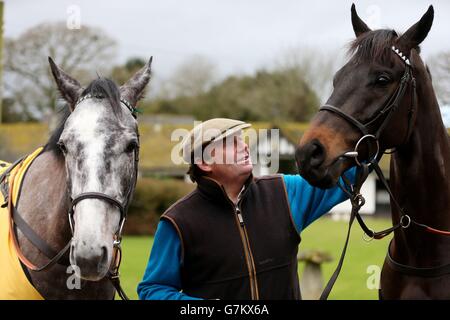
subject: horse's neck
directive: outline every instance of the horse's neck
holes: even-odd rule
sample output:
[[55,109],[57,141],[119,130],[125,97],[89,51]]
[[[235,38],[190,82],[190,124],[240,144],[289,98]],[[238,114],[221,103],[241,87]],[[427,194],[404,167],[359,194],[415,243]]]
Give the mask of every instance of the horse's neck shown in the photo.
[[[67,217],[68,204],[65,166],[63,161],[59,159],[51,152],[45,152],[37,157],[29,168],[23,182],[22,189],[17,209],[18,212],[40,237],[48,243],[55,251],[59,251],[71,238],[70,230]],[[46,260],[39,251],[24,240],[23,234],[19,231],[19,242],[25,254],[38,263]]]
[[[426,224],[439,229],[450,229],[450,207],[448,203],[450,196],[450,145],[447,132],[442,122],[438,104],[430,83],[418,84],[418,101],[416,125],[407,144],[401,147],[393,157],[391,163],[391,184],[394,195],[404,209],[405,213],[418,222]],[[429,241],[450,243],[445,237],[432,235],[414,228],[396,232],[396,244],[408,248],[418,246],[425,241]],[[396,208],[392,205],[393,222],[398,223],[400,214]],[[429,250],[428,254],[433,254],[433,250]]]

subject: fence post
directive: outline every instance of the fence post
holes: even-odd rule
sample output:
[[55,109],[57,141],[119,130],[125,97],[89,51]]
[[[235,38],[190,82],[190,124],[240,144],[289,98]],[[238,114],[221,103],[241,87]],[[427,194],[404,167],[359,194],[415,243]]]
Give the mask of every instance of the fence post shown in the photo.
[[302,299],[309,300],[318,300],[322,292],[324,284],[323,275],[321,267],[321,264],[327,262],[331,262],[333,259],[330,254],[320,250],[306,250],[308,251],[303,251],[298,254],[297,258],[299,262],[305,262],[305,267],[301,279],[300,284]]

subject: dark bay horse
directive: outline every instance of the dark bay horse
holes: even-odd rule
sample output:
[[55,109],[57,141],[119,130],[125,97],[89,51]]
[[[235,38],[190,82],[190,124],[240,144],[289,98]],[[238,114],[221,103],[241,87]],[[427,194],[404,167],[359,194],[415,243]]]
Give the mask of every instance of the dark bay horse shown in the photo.
[[[433,22],[434,12],[431,6],[421,19],[400,36],[393,30],[371,30],[359,17],[352,5],[352,23],[356,38],[351,44],[349,61],[336,73],[333,80],[334,90],[326,103],[314,117],[309,128],[300,141],[296,155],[300,174],[313,185],[326,188],[335,184],[343,172],[355,163],[356,159],[347,155],[361,142],[357,155],[359,162],[375,157],[377,142],[380,154],[389,149],[395,150],[391,158],[390,178],[392,221],[396,227],[381,274],[380,297],[384,299],[450,299],[450,207],[450,142],[440,114],[438,103],[433,89],[431,76],[420,56],[420,43],[426,38]],[[370,136],[361,140],[362,136]]]
[[[54,133],[39,156],[33,161],[24,178],[19,200],[16,206],[17,212],[48,247],[47,251],[60,252],[65,246],[69,249],[63,254],[73,267],[69,269],[63,258],[42,271],[35,270],[49,263],[51,256],[30,242],[30,233],[21,228],[17,228],[17,242],[23,255],[32,265],[26,264],[25,269],[32,284],[45,299],[113,299],[116,290],[107,276],[114,264],[117,253],[116,247],[119,242],[128,204],[132,196],[137,176],[137,164],[139,152],[139,137],[135,106],[150,79],[151,60],[119,89],[112,80],[104,78],[95,79],[84,90],[79,82],[64,72],[49,58],[52,73],[62,97],[67,104],[67,111],[60,126]],[[69,279],[74,275],[78,277],[79,285]]]

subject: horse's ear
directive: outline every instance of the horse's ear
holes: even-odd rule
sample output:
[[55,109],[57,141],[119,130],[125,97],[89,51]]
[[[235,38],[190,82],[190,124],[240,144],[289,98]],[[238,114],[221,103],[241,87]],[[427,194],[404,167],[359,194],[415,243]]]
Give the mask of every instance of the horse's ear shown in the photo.
[[135,106],[138,101],[143,97],[144,90],[150,79],[151,75],[151,66],[153,57],[150,58],[146,65],[136,72],[125,84],[120,87],[120,91],[121,97],[129,101],[132,106]]
[[356,11],[355,4],[353,3],[351,7],[351,18],[353,27],[356,37],[371,30],[366,24],[358,15]]
[[426,37],[431,28],[433,22],[434,16],[434,10],[431,4],[427,11],[418,22],[411,27],[400,37],[398,41],[407,48],[410,49],[417,48],[419,45]]
[[57,66],[51,57],[48,57],[49,62],[51,69],[51,71],[57,85],[58,89],[62,96],[65,101],[69,104],[71,110],[72,112],[77,102],[82,91],[82,88],[79,82],[70,76]]

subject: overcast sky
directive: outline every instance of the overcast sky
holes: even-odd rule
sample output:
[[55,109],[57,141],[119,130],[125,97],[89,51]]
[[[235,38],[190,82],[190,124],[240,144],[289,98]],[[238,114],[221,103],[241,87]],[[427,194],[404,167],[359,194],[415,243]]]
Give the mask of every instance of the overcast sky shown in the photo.
[[[17,36],[28,28],[45,21],[65,21],[73,15],[67,11],[74,5],[79,9],[81,25],[90,25],[100,27],[119,43],[117,62],[123,62],[129,57],[134,56],[145,57],[154,56],[154,68],[160,75],[167,76],[186,58],[195,54],[204,55],[218,66],[221,76],[233,73],[251,72],[272,62],[281,53],[291,47],[314,47],[331,54],[337,50],[344,50],[346,43],[354,37],[350,19],[350,6],[353,1],[247,0],[164,0],[158,1],[146,0],[6,0],[4,33],[9,37]],[[428,37],[422,45],[424,57],[442,51],[450,51],[450,1],[441,0],[389,1],[371,0],[373,1],[354,1],[360,15],[371,28],[390,27],[402,32],[416,22],[425,12],[430,4],[434,4],[435,12],[434,24]]]

